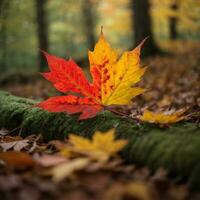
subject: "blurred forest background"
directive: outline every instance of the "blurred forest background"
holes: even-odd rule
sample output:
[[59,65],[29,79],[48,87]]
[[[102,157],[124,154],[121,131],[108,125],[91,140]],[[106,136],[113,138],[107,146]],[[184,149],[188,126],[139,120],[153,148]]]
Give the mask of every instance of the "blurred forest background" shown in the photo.
[[[199,151],[200,139],[197,133],[200,119],[200,0],[0,0],[0,126],[0,161],[0,199],[27,199],[31,200],[42,199],[72,200],[101,199],[138,199],[165,200],[200,199],[200,192],[188,195],[187,187],[193,184],[193,188],[198,190],[200,181],[197,176],[200,169],[199,160]],[[106,114],[85,122],[76,121],[75,117],[71,118],[60,115],[52,115],[33,108],[32,101],[8,95],[7,91],[14,95],[34,99],[38,102],[53,96],[61,96],[75,93],[62,93],[55,89],[51,82],[45,80],[39,72],[48,71],[46,60],[40,49],[63,58],[73,58],[84,71],[89,79],[87,51],[93,49],[101,30],[101,25],[107,40],[119,55],[126,50],[131,50],[139,44],[144,38],[149,37],[142,49],[141,67],[149,66],[141,80],[134,86],[144,88],[145,92],[133,99],[130,105],[109,107],[119,116],[116,118]],[[106,155],[101,148],[95,154],[86,151],[92,146],[86,145],[81,157],[76,157],[80,151],[71,153],[65,144],[54,140],[47,144],[42,141],[41,133],[44,133],[46,139],[59,137],[64,139],[61,133],[75,132],[88,137],[93,130],[105,130],[109,127],[116,127],[118,132],[126,133],[123,137],[131,141],[123,153],[128,158],[125,162],[118,156],[114,156],[109,162],[105,161]],[[137,119],[145,110],[163,113],[156,115],[162,122],[169,117],[169,123],[157,125],[150,125],[144,124]],[[177,114],[169,116],[173,113],[179,113],[181,109],[185,110],[184,121],[171,127],[170,122]],[[67,176],[67,181],[53,182],[49,179],[52,172],[55,180]],[[112,148],[108,148],[110,152],[121,143],[113,143]],[[103,155],[100,162],[96,162],[96,155]],[[29,135],[33,133],[38,136],[31,135],[22,140],[21,136]],[[65,109],[64,102],[57,110]],[[154,170],[143,167],[145,163]],[[22,155],[10,150],[19,150]],[[160,166],[168,170],[160,169],[155,171]],[[77,109],[85,107],[78,104]],[[135,165],[129,165],[128,159]],[[132,77],[137,80],[135,72]],[[87,155],[91,155],[92,161],[87,157]],[[130,132],[137,133],[132,137]],[[71,107],[66,103],[66,109]],[[109,143],[105,145],[106,152]],[[155,121],[152,116],[150,121]],[[8,126],[10,131],[5,130]],[[62,158],[61,154],[67,157]],[[100,144],[104,141],[100,139]]]
[[9,72],[30,72],[43,71],[46,65],[46,61],[41,54],[40,49],[47,51],[58,56],[67,58],[72,57],[83,66],[87,64],[87,49],[92,50],[100,32],[102,24],[104,28],[104,33],[107,39],[120,54],[124,50],[131,49],[147,36],[150,36],[144,48],[143,52],[145,56],[157,54],[164,51],[169,47],[174,51],[178,41],[184,49],[185,43],[192,42],[200,40],[200,0],[103,0],[0,0],[0,73]]

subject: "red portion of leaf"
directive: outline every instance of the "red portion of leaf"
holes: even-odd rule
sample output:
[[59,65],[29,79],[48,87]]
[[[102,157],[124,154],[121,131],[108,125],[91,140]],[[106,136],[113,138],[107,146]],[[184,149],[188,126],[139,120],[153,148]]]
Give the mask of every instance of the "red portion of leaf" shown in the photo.
[[42,108],[51,112],[66,112],[69,114],[73,114],[82,112],[82,113],[79,118],[80,119],[85,119],[94,117],[102,108],[101,106],[95,103],[93,99],[89,98],[84,98],[78,97],[71,95],[67,95],[69,96],[64,96],[52,97],[38,104],[37,105],[37,106]]
[[47,59],[50,70],[51,71],[47,73],[43,73],[43,75],[47,80],[51,81],[56,89],[64,93],[69,92],[74,92],[82,95],[86,97],[96,99],[97,95],[98,91],[93,87],[91,83],[88,82],[85,75],[82,70],[72,59],[67,61],[67,60],[48,54],[45,51],[44,53]]
[[36,105],[37,106],[42,108],[51,112],[67,112],[68,114],[81,113],[79,119],[85,119],[93,117],[102,109],[100,98],[100,89],[97,88],[87,80],[85,75],[80,67],[72,60],[67,60],[48,54],[44,52],[48,62],[50,72],[44,73],[43,72],[43,76],[48,80],[53,83],[54,87],[58,90],[64,93],[71,92],[81,95],[81,97],[70,95],[57,97],[53,97]]
[[[100,91],[101,91],[101,73],[98,69],[97,67],[92,67],[90,70],[93,80],[93,85],[95,90]],[[99,96],[99,99],[101,99],[101,96]]]

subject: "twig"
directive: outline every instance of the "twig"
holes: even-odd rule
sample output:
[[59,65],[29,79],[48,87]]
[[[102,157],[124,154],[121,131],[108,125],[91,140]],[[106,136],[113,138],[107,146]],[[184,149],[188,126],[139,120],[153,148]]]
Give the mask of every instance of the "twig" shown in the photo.
[[130,120],[138,124],[139,122],[140,124],[140,120],[136,117],[133,117],[129,115],[127,115],[127,114],[116,110],[109,107],[105,107],[105,109],[110,111],[111,112],[120,116],[123,118],[129,119]]

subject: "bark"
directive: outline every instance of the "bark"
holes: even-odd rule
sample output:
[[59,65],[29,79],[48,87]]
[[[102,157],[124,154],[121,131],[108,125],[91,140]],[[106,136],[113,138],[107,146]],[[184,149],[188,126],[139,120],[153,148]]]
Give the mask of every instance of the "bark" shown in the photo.
[[155,42],[152,29],[152,25],[150,13],[150,5],[149,0],[131,0],[132,9],[133,13],[133,26],[134,38],[135,46],[139,44],[144,38],[149,37],[148,40],[145,45],[144,50],[144,56],[149,56],[154,55],[160,52]]
[[87,137],[91,137],[95,130],[105,131],[116,126],[117,138],[125,138],[130,141],[126,148],[122,152],[122,156],[129,162],[141,165],[145,165],[149,167],[153,170],[163,167],[168,170],[170,174],[176,177],[182,177],[183,179],[188,181],[192,189],[200,189],[200,156],[199,152],[200,146],[200,128],[196,125],[192,123],[179,123],[168,128],[160,128],[157,126],[145,124],[139,125],[133,123],[107,112],[103,114],[100,114],[94,118],[83,121],[78,121],[76,115],[70,116],[64,113],[51,113],[32,106],[37,102],[32,100],[14,96],[4,92],[0,92],[0,127],[4,127],[9,129],[16,133],[20,132],[22,136],[26,136],[30,134],[42,134],[45,140],[58,139],[63,139],[70,133],[75,133]]
[[95,28],[95,22],[94,17],[95,17],[93,13],[93,5],[91,1],[92,0],[87,0],[89,1],[84,1],[82,4],[82,8],[84,24],[84,30],[86,35],[88,46],[88,47],[91,51],[94,47],[95,43],[95,36],[94,32]]
[[2,16],[3,9],[3,5],[5,1],[6,0],[0,0],[0,16]]
[[[36,12],[36,18],[37,28],[38,42],[38,46],[40,50],[48,51],[49,46],[48,35],[48,26],[47,17],[46,8],[47,0],[35,0],[36,8],[35,6]],[[42,55],[40,51],[38,51],[39,69],[41,71],[45,71],[46,67],[46,62],[43,55]]]
[[1,37],[0,42],[1,54],[0,71],[3,72],[6,70],[7,60],[7,23],[8,13],[11,1],[12,0],[8,1],[4,0],[0,0],[0,16],[2,20],[1,21],[1,30],[0,35]]
[[[178,18],[174,16],[172,17],[170,17],[169,20],[169,31],[170,39],[172,40],[176,40],[178,37],[178,29],[177,31]],[[178,1],[175,1],[171,6],[171,10],[172,8],[173,12],[177,12],[179,8],[179,6]]]

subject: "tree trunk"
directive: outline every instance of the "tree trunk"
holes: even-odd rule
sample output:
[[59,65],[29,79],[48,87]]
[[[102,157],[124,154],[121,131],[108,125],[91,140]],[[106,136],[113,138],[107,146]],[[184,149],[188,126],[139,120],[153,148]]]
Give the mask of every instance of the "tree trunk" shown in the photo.
[[135,46],[139,44],[144,38],[149,37],[145,45],[144,52],[143,56],[149,56],[157,54],[159,51],[159,50],[155,42],[153,34],[152,27],[151,17],[149,12],[150,8],[149,0],[131,0],[131,2],[133,13],[133,26],[134,38]]
[[[172,40],[176,40],[178,38],[178,34],[177,27],[178,21],[177,17],[173,17],[175,16],[169,18],[169,31],[170,39]],[[171,6],[171,9],[174,11],[172,12],[177,12],[179,8],[178,2],[174,2]]]
[[92,0],[87,0],[89,1],[84,1],[82,4],[82,8],[84,24],[84,30],[86,35],[88,46],[88,47],[91,51],[94,47],[95,43],[95,36],[94,32],[95,26],[94,17],[95,17],[93,13],[93,5],[91,1]]
[[5,0],[0,0],[0,16],[2,16],[3,9],[3,5]]
[[2,26],[0,34],[1,37],[0,42],[1,54],[0,71],[3,72],[5,71],[7,66],[6,67],[7,63],[7,21],[8,13],[11,1],[1,0],[0,1],[0,16],[2,20],[1,21],[1,28]]
[[[47,0],[35,0],[36,6],[36,16],[37,28],[38,42],[38,46],[40,50],[48,51],[49,46],[48,35],[48,25],[46,12],[46,8]],[[40,51],[38,53],[39,66],[39,70],[42,71],[44,71],[46,68],[46,62],[44,58],[44,57]]]
[[172,174],[188,180],[190,186],[194,189],[200,189],[200,155],[199,151],[200,147],[200,129],[197,124],[189,123],[179,123],[168,128],[161,128],[157,126],[152,126],[145,124],[139,126],[120,117],[107,112],[100,114],[94,118],[79,122],[77,115],[70,116],[64,113],[51,113],[32,106],[37,102],[32,100],[14,96],[4,92],[0,92],[0,127],[3,127],[12,130],[12,133],[21,133],[22,136],[26,136],[30,134],[42,134],[45,140],[58,139],[64,139],[68,134],[73,133],[87,137],[91,137],[95,130],[105,131],[114,127],[116,128],[117,138],[126,138],[129,142],[126,148],[122,152],[122,156],[128,161],[140,165],[146,165],[153,170],[159,169],[161,167],[165,168]]

